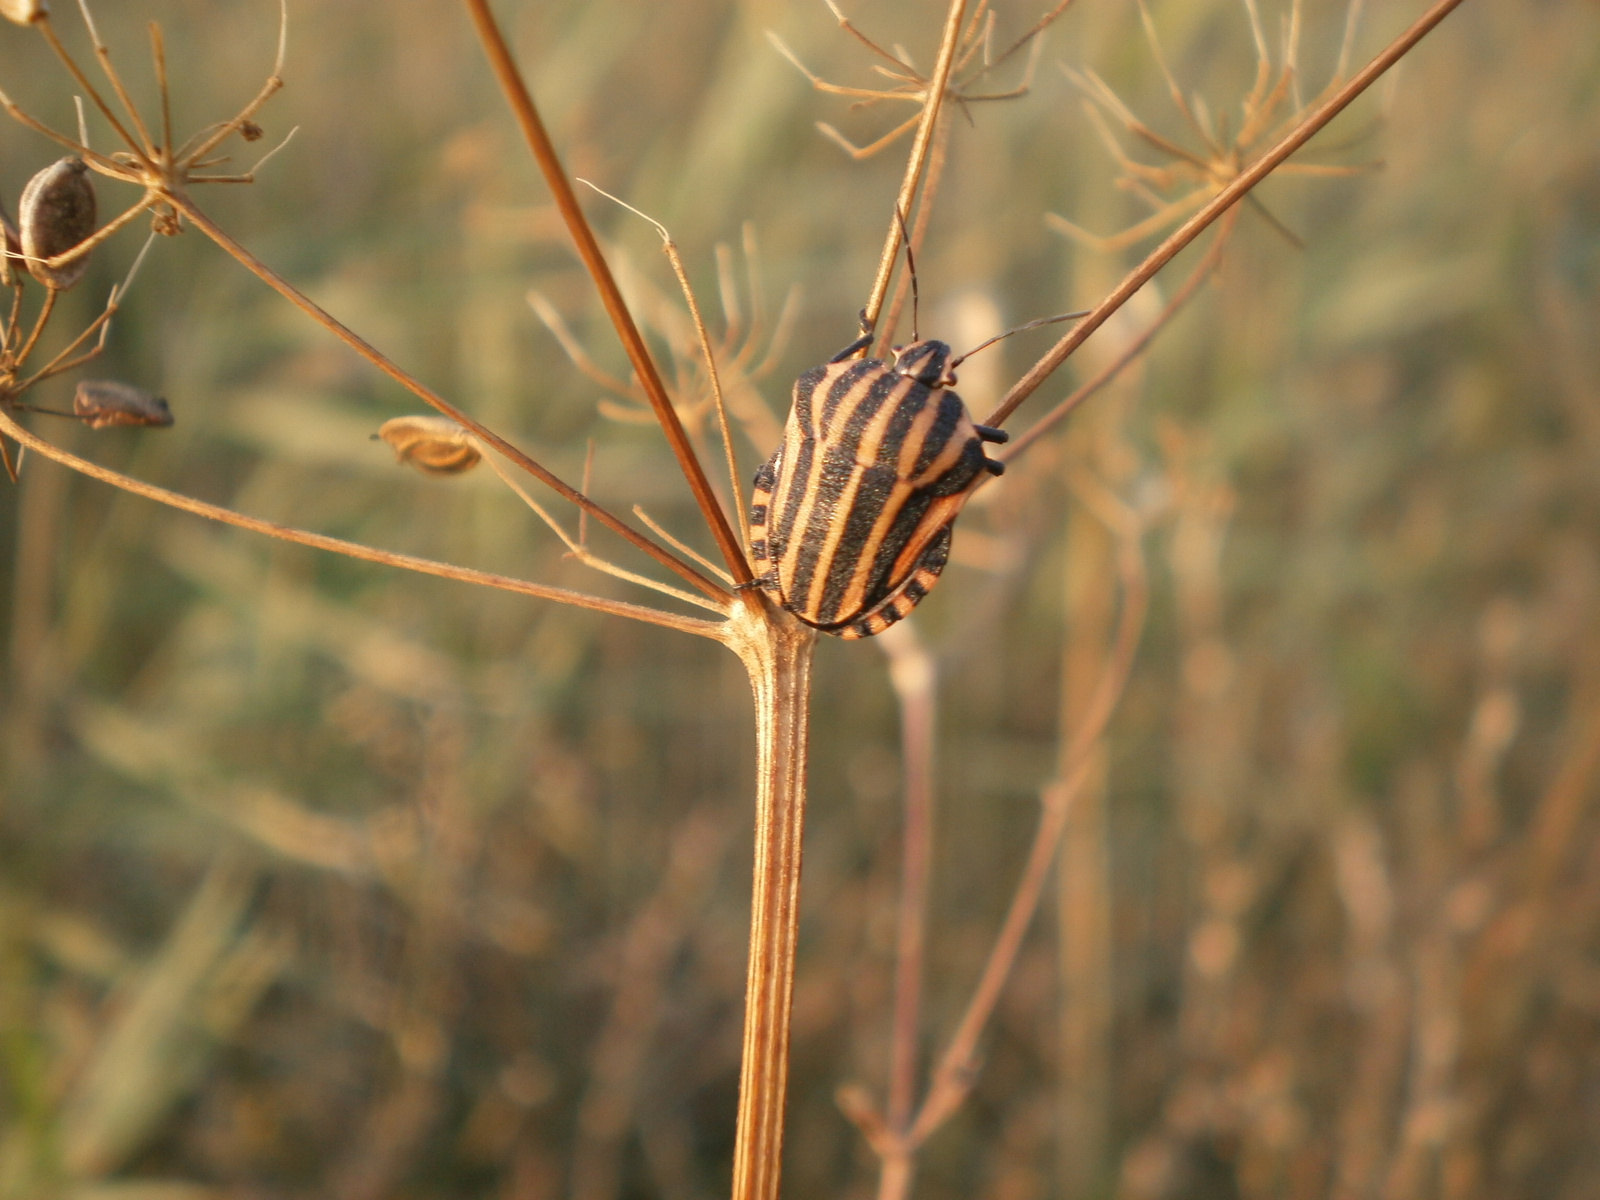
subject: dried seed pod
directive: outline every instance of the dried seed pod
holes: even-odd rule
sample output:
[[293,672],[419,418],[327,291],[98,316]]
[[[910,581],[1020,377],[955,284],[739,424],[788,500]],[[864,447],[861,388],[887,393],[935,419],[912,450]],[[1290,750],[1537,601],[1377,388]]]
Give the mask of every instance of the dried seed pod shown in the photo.
[[470,434],[463,426],[445,416],[402,416],[386,421],[376,435],[393,448],[399,461],[409,463],[425,473],[442,475],[463,473],[478,464],[481,454]]
[[19,24],[27,25],[49,14],[49,6],[46,0],[0,0],[0,16]]
[[72,411],[94,430],[112,426],[144,426],[165,427],[173,425],[174,419],[165,399],[133,386],[115,381],[82,381],[77,385]]
[[96,222],[96,199],[85,162],[77,156],[69,156],[36,174],[25,188],[20,202],[19,221],[22,246],[29,272],[42,283],[55,290],[64,290],[79,282],[87,268],[87,254],[56,269],[49,267],[45,260],[70,250],[93,234]]

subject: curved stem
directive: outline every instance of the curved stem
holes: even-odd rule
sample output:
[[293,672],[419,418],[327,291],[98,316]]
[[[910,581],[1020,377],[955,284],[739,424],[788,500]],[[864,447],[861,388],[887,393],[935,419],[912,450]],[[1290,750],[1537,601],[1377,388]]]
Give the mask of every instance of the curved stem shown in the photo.
[[532,98],[486,0],[465,0],[498,80],[569,229],[579,255],[592,278],[683,473],[731,573],[741,585],[753,579],[749,563],[697,457],[639,331],[595,239]]
[[278,539],[419,573],[492,587],[642,621],[718,640],[724,640],[724,623],[679,616],[672,613],[405,554],[396,553],[255,518],[132,478],[69,453],[28,431],[0,409],[0,431],[22,445],[73,470],[123,490],[190,513]]
[[1312,111],[1272,147],[1178,229],[1120,283],[1083,321],[1074,327],[1015,384],[983,423],[999,427],[1077,348],[1152,277],[1198,235],[1311,138],[1399,60],[1463,0],[1440,0],[1336,93]]
[[166,198],[201,230],[244,266],[380,370],[430,406],[464,426],[517,465],[714,599],[725,602],[731,598],[726,590],[570,486],[513,445],[417,381],[355,333],[274,272],[208,218],[186,195],[174,193]]

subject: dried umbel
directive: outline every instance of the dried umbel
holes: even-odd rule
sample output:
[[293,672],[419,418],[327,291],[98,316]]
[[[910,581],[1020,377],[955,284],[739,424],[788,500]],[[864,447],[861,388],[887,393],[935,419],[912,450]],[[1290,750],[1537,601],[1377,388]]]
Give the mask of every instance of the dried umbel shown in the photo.
[[165,399],[131,385],[115,381],[83,381],[77,385],[72,411],[94,430],[114,426],[142,426],[163,427],[172,426],[174,419]]
[[38,280],[53,290],[66,290],[78,282],[87,270],[87,254],[53,269],[44,261],[68,251],[94,234],[96,219],[96,199],[85,162],[77,156],[68,156],[35,175],[24,190],[20,204],[19,221],[22,249],[27,258],[28,271]]
[[392,418],[380,427],[377,436],[393,448],[399,461],[409,463],[427,474],[445,475],[462,473],[477,465],[481,458],[481,453],[472,435],[462,426],[447,417],[420,415]]
[[27,25],[49,14],[49,6],[46,0],[0,0],[0,16],[19,24]]

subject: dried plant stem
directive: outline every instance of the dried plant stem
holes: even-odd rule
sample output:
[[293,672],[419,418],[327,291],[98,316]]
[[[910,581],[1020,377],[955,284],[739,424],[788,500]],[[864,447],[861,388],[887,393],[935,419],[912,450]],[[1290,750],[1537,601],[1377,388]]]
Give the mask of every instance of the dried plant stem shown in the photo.
[[865,311],[867,323],[875,324],[884,304],[901,242],[901,216],[910,213],[930,150],[939,115],[956,57],[966,5],[965,0],[951,0],[934,70],[929,80],[922,113],[897,200],[897,212],[890,222],[876,277]]
[[[942,119],[937,126],[932,148],[929,155],[922,196],[910,233],[912,254],[921,252],[946,162],[952,124],[949,119]],[[898,280],[886,317],[879,325],[879,357],[887,360],[904,307],[910,292],[910,275],[908,271]]]
[[931,866],[937,675],[937,662],[918,637],[910,617],[880,634],[877,641],[890,660],[890,678],[900,707],[904,790],[904,821],[895,972],[895,988],[886,1117],[891,1133],[904,1134],[914,1107],[926,939],[926,915]]
[[907,1196],[913,1177],[916,1156],[906,1137],[915,1109],[926,951],[927,908],[931,871],[937,671],[935,659],[917,637],[911,618],[885,631],[877,640],[890,659],[890,678],[900,707],[904,789],[901,875],[897,926],[895,978],[887,1101],[882,1126],[874,1143],[882,1156],[878,1197]]
[[[1061,775],[1044,793],[1041,819],[1020,880],[1000,932],[970,1002],[936,1070],[922,1107],[902,1140],[906,1153],[912,1153],[960,1106],[969,1091],[975,1068],[978,1042],[1019,953],[1022,942],[1039,902],[1075,797],[1092,776],[1096,765],[1095,751],[1130,676],[1148,605],[1148,591],[1137,517],[1119,508],[1108,522],[1118,539],[1117,559],[1123,597],[1117,628],[1101,678],[1063,755]],[[892,1200],[880,1189],[880,1200]]]
[[1192,298],[1221,264],[1227,244],[1237,220],[1238,209],[1232,209],[1224,218],[1215,240],[1205,256],[1148,327],[1128,343],[1118,355],[1092,378],[1084,383],[996,456],[1008,463],[1026,451],[1028,447],[1057,426],[1085,402],[1113,380],[1145,351],[1157,335]]
[[[1101,1194],[1112,1104],[1113,952],[1112,895],[1106,821],[1107,755],[1103,740],[1092,749],[1093,771],[1067,816],[1055,873],[1059,1032],[1057,1154],[1061,1200],[1085,1200]],[[1057,753],[1070,753],[1076,732],[1093,704],[1112,637],[1117,604],[1114,536],[1086,505],[1075,505],[1067,515],[1065,537],[1067,560],[1061,599],[1065,633],[1061,652]],[[1072,461],[1111,466],[1118,456],[1131,453],[1121,434],[1122,413],[1112,405],[1073,439]],[[1063,756],[1057,770],[1064,773],[1072,766]]]
[[715,601],[726,602],[730,597],[728,591],[563,481],[512,444],[417,381],[371,345],[316,304],[252,254],[214,223],[185,196],[173,195],[169,200],[199,229],[264,282],[378,368],[424,402],[465,427],[512,462],[679,575]]
[[695,453],[653,361],[585,217],[524,80],[486,0],[465,0],[495,74],[562,214],[581,259],[592,278],[685,477],[731,573],[740,584],[751,582],[753,576],[739,539],[732,528]]
[[255,518],[152,485],[78,457],[31,433],[0,409],[0,432],[26,447],[91,478],[187,512],[275,538],[389,566],[566,603],[719,640],[723,639],[723,623],[686,617],[645,607],[413,556],[396,553]]
[[1093,311],[1066,334],[1011,388],[985,423],[996,427],[1002,424],[1079,346],[1181,250],[1310,139],[1398,61],[1463,0],[1439,0],[1335,94],[1310,112],[1270,149],[1234,179],[1132,271]]
[[732,1188],[732,1200],[777,1200],[780,1182],[795,954],[797,943],[811,669],[816,632],[769,604],[761,594],[746,590],[725,629],[725,641],[744,661],[753,689],[758,746],[755,860],[743,1054]]

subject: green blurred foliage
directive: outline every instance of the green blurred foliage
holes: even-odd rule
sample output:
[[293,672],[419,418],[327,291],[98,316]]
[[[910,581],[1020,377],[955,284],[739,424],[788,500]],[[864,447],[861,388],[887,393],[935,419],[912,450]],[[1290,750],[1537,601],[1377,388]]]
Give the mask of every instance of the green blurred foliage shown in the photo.
[[[995,1021],[972,1102],[926,1151],[918,1195],[941,1197],[1582,1197],[1600,1192],[1600,865],[1594,777],[1600,755],[1600,11],[1591,5],[1474,0],[1322,138],[1324,161],[1385,164],[1354,178],[1269,180],[1260,199],[1304,249],[1246,210],[1222,271],[1133,371],[963,516],[955,564],[916,618],[941,665],[938,850],[929,974],[930,1052],[959,1015],[1017,875],[1076,682],[1096,664],[1111,589],[1106,543],[1072,483],[1092,475],[1146,515],[1154,604],[1136,673],[1067,846],[1058,900],[1037,924]],[[33,460],[0,502],[0,609],[9,636],[0,749],[0,1190],[6,1197],[707,1197],[725,1189],[738,1067],[753,756],[745,680],[730,655],[677,634],[276,545],[164,510]],[[594,493],[710,548],[655,431],[613,419],[524,299],[537,288],[608,371],[624,363],[484,67],[464,14],[445,0],[291,6],[287,89],[261,114],[268,145],[299,129],[255,185],[200,193],[227,230],[419,377],[575,480],[595,439]],[[884,234],[903,150],[852,163],[812,123],[871,141],[896,118],[813,92],[763,37],[772,28],[816,71],[870,87],[872,62],[818,4],[566,0],[501,6],[569,168],[669,224],[713,312],[720,242],[741,270],[748,222],[769,318],[798,285],[799,322],[757,391],[781,420],[789,379],[851,339]],[[582,567],[487,473],[441,481],[399,469],[371,431],[416,406],[193,232],[157,243],[92,375],[162,392],[178,417],[171,431],[34,428],[140,477],[261,516],[387,547],[637,599]],[[1130,5],[1081,0],[1051,32],[1029,97],[959,111],[921,268],[923,330],[958,342],[1096,299],[1137,252],[1092,254],[1045,226],[1047,211],[1105,233],[1141,218],[1061,68],[1091,66],[1163,136],[1189,139]],[[898,714],[872,644],[821,646],[786,1194],[870,1195],[874,1160],[832,1101],[840,1083],[883,1078],[898,854]],[[268,3],[150,0],[97,14],[140,99],[152,98],[143,23],[163,23],[180,132],[230,115],[270,70],[276,15]],[[1234,122],[1256,66],[1243,9],[1223,0],[1154,8],[1173,74]],[[676,294],[650,228],[596,197],[588,207],[659,337]],[[0,29],[0,87],[32,113],[71,129],[73,88],[37,37]],[[938,6],[886,0],[850,8],[869,34],[931,59]],[[968,364],[961,390],[980,413],[1050,340],[1040,330]],[[1309,95],[1333,68],[1345,11],[1315,0],[1304,14],[1300,72]],[[132,229],[99,255],[52,336],[88,319],[138,250]],[[9,206],[54,148],[6,123],[0,184]],[[1410,19],[1411,7],[1378,5],[1357,42],[1360,62]],[[1018,428],[1071,388],[1071,367],[1024,408]],[[999,7],[998,45],[1036,15],[1010,0]],[[772,445],[741,443],[745,475]],[[1275,49],[1288,12],[1263,14]]]

